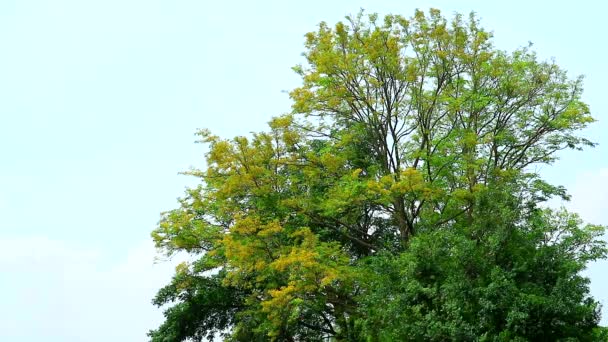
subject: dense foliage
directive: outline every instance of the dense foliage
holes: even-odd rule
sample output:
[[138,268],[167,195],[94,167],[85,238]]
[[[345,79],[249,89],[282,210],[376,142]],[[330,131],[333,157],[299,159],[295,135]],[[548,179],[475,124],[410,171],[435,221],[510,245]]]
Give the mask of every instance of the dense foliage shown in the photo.
[[589,296],[588,280],[580,274],[588,262],[606,257],[602,226],[584,225],[574,213],[544,209],[539,205],[554,195],[568,198],[565,189],[544,182],[532,166],[551,163],[559,150],[594,145],[577,133],[593,120],[586,104],[581,101],[581,78],[571,79],[555,63],[539,61],[527,47],[509,53],[493,48],[491,34],[481,28],[473,15],[466,19],[458,15],[448,21],[435,9],[426,14],[418,10],[412,18],[390,15],[379,21],[376,15],[350,17],[332,27],[322,22],[317,31],[306,35],[306,64],[293,68],[302,77],[303,85],[292,91],[293,112],[271,120],[269,131],[225,140],[204,130],[198,133],[209,148],[206,169],[187,172],[201,179],[200,186],[188,190],[179,208],[165,213],[152,238],[167,255],[184,250],[196,258],[179,266],[171,283],[159,291],[154,304],[168,305],[165,322],[150,334],[152,341],[196,341],[221,335],[229,341],[311,341],[328,339],[339,341],[520,341],[595,340],[606,331],[598,329],[599,305]]

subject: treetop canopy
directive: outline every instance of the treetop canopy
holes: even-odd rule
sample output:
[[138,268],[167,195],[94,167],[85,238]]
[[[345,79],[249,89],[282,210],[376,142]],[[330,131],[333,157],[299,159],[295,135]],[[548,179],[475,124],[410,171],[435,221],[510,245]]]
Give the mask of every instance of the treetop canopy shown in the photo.
[[599,304],[589,296],[588,280],[579,274],[588,262],[607,256],[602,226],[586,225],[574,214],[540,208],[539,204],[553,196],[567,197],[566,189],[543,181],[531,166],[555,161],[558,150],[595,145],[579,134],[592,120],[588,106],[581,100],[582,78],[571,79],[553,62],[540,61],[528,46],[510,53],[494,48],[491,34],[483,29],[475,16],[446,18],[433,8],[427,14],[418,10],[412,18],[358,14],[332,26],[322,23],[305,37],[305,64],[293,68],[302,78],[302,85],[291,92],[293,112],[272,119],[266,132],[254,133],[252,137],[221,138],[204,129],[197,134],[209,147],[206,169],[186,172],[201,179],[200,185],[188,190],[177,209],[166,212],[151,237],[166,254],[184,250],[196,256],[196,261],[179,266],[172,282],[158,293],[155,304],[175,303],[165,312],[166,321],[149,335],[153,341],[199,341],[218,333],[233,341],[300,340],[373,341],[413,340],[452,341],[561,340],[592,340],[598,336]]

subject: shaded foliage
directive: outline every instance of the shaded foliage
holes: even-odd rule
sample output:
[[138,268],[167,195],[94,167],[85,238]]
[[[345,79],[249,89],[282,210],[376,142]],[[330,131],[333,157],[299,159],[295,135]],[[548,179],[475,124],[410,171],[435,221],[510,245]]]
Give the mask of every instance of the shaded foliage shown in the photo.
[[[599,341],[594,330],[599,320],[599,306],[588,294],[588,280],[579,274],[589,260],[605,257],[605,243],[599,239],[604,228],[590,225],[584,227],[577,216],[564,211],[536,210],[526,218],[497,223],[497,215],[488,216],[461,230],[437,230],[416,236],[407,251],[398,255],[384,254],[363,261],[362,283],[365,290],[360,297],[359,320],[363,333],[369,340],[388,341],[471,341],[558,341],[562,340]],[[504,211],[495,199],[498,195],[491,190],[478,203],[479,214]]]

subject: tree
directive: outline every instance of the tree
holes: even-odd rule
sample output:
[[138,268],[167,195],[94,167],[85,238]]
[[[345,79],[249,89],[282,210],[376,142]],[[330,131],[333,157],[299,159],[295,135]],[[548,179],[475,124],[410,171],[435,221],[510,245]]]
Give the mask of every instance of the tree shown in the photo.
[[493,48],[491,34],[481,28],[474,14],[467,19],[457,14],[450,22],[433,8],[427,15],[418,10],[411,19],[389,14],[381,22],[376,15],[350,17],[332,27],[322,22],[317,31],[306,34],[306,64],[293,68],[303,79],[302,86],[292,91],[293,113],[272,119],[269,131],[225,140],[204,130],[198,134],[209,147],[206,169],[186,172],[201,179],[200,186],[188,190],[179,208],[165,213],[152,238],[168,255],[181,250],[196,256],[196,261],[180,265],[171,284],[159,291],[155,304],[176,303],[166,311],[166,322],[149,334],[153,341],[199,340],[220,333],[229,340],[334,340],[338,341],[445,340],[473,340],[488,341],[560,339],[593,340],[598,331],[599,305],[589,295],[588,280],[579,274],[588,262],[606,257],[602,226],[585,225],[572,213],[542,209],[539,205],[554,195],[569,198],[564,188],[544,182],[532,167],[553,162],[559,149],[580,149],[594,144],[580,136],[579,131],[593,121],[586,104],[581,101],[582,78],[571,79],[554,62],[543,62],[527,47],[509,53]]

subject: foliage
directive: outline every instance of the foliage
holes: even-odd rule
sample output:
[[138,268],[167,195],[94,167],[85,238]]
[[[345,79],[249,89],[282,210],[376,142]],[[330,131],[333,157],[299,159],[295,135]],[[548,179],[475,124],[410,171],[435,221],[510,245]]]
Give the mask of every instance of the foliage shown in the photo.
[[607,256],[601,226],[585,225],[574,214],[544,210],[538,205],[552,196],[568,197],[564,188],[547,184],[530,166],[554,162],[557,150],[594,145],[577,133],[593,120],[586,104],[581,101],[581,78],[572,80],[554,63],[542,62],[526,47],[510,53],[494,49],[490,34],[482,29],[473,14],[466,20],[458,14],[449,22],[433,9],[426,15],[418,10],[412,18],[390,15],[379,21],[376,15],[349,17],[332,28],[324,23],[306,36],[306,65],[293,68],[303,78],[303,85],[291,92],[293,112],[270,121],[270,131],[227,140],[203,130],[198,134],[209,147],[206,169],[186,172],[201,179],[201,185],[188,191],[179,208],[165,213],[152,235],[156,245],[169,255],[182,250],[196,256],[196,262],[180,265],[171,284],[159,291],[155,305],[174,303],[165,313],[166,323],[149,334],[153,341],[199,341],[218,333],[233,341],[283,341],[332,339],[337,341],[416,340],[592,340],[600,334],[598,304],[589,296],[588,280],[579,274],[588,262]]
[[[602,227],[590,225],[584,226],[575,214],[545,209],[536,211],[520,223],[498,221],[492,216],[477,220],[472,227],[463,227],[457,230],[438,230],[416,236],[406,252],[396,255],[384,255],[366,259],[361,282],[365,291],[360,297],[359,321],[365,336],[371,341],[557,341],[561,340],[598,341],[593,330],[597,326],[599,307],[588,295],[588,279],[579,275],[586,262],[605,256],[605,242],[598,239],[603,231]],[[504,210],[495,200],[497,194],[489,191],[476,204],[480,213]]]

